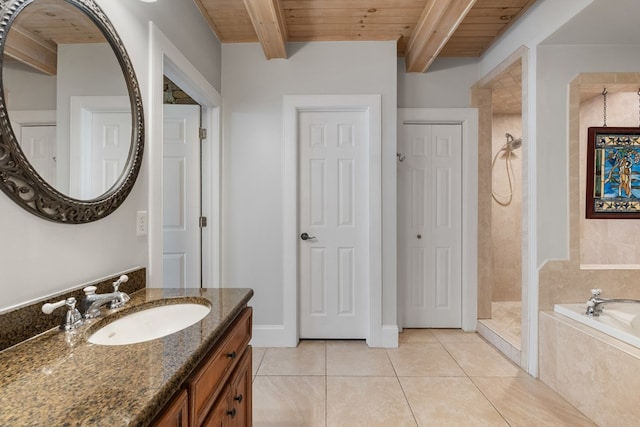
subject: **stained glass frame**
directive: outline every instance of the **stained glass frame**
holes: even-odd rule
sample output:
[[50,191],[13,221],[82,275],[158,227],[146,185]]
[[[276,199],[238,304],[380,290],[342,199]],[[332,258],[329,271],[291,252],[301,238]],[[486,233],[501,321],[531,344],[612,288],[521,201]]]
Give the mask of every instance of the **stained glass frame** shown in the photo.
[[588,143],[586,177],[586,218],[593,219],[640,219],[640,128],[614,127],[589,127],[588,132]]

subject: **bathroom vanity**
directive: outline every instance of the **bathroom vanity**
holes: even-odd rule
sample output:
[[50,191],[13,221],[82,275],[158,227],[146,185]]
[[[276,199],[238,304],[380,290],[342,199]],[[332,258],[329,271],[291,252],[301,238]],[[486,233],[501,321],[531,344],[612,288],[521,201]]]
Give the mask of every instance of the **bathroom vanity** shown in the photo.
[[156,426],[168,427],[173,426],[234,426],[243,427],[251,425],[252,394],[251,383],[252,376],[251,365],[252,358],[251,348],[248,344],[251,336],[251,307],[246,307],[231,324],[222,339],[210,352],[184,383],[180,389],[152,424]]
[[[77,330],[68,332],[54,329],[0,352],[0,365],[4,367],[0,380],[0,425],[28,425],[191,426],[209,425],[226,426],[251,426],[251,348],[248,344],[251,337],[252,310],[247,304],[254,292],[249,289],[173,289],[145,288],[130,295],[131,299],[124,308],[111,311],[99,318],[89,320]],[[99,327],[115,318],[143,307],[166,304],[168,300],[206,301],[212,310],[201,320],[179,331],[158,339],[128,345],[98,345],[89,343],[87,339]]]

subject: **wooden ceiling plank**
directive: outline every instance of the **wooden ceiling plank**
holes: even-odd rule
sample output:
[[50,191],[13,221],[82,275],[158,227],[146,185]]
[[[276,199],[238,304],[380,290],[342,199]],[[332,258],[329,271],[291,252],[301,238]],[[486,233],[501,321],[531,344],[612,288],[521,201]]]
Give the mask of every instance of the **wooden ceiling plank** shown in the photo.
[[[292,9],[363,9],[363,0],[281,0],[285,10]],[[381,8],[416,8],[423,9],[427,0],[366,0],[366,9]]]
[[287,29],[284,17],[284,9],[280,0],[244,0],[244,3],[252,22],[257,35],[267,59],[280,58],[287,58],[286,48],[287,34]]
[[49,75],[57,75],[57,48],[53,43],[49,43],[17,25],[13,25],[5,46],[4,53],[10,57],[26,64],[40,71]]
[[[286,31],[280,46],[288,41],[369,40],[397,40],[397,55],[410,57],[429,49],[441,56],[481,56],[509,26],[513,24],[536,0],[476,0],[471,8],[465,9],[466,15],[459,23],[455,32],[448,31],[442,24],[445,15],[452,21],[451,14],[445,13],[459,2],[472,0],[275,0],[194,0],[220,40],[224,43],[261,41],[263,49],[271,43],[255,34],[259,26],[255,22],[257,17],[251,17],[244,3],[266,3],[266,10],[278,3],[283,19],[278,25]],[[443,9],[437,13],[438,3]],[[445,45],[439,47],[438,40]],[[441,19],[434,19],[438,15]]]
[[287,25],[289,36],[299,32],[303,32],[307,30],[322,31],[331,31],[356,32],[365,31],[387,33],[406,33],[410,34],[415,25],[406,24],[406,28],[398,29],[397,25],[375,24],[365,23],[354,25],[351,23],[331,23],[323,24],[309,23],[311,24],[297,25]]
[[520,12],[521,8],[513,7],[479,7],[477,1],[475,6],[471,9],[467,16],[468,18],[475,17],[490,17],[499,18],[503,16],[513,16]]
[[424,8],[376,8],[374,9],[361,7],[352,9],[339,8],[333,9],[285,9],[285,15],[289,18],[316,18],[339,17],[354,17],[361,18],[384,17],[388,17],[409,18],[415,22],[422,12]]
[[497,32],[501,30],[505,26],[502,24],[484,24],[470,23],[466,22],[461,23],[458,27],[456,32],[469,31],[473,31],[484,32],[482,31],[491,32]]
[[407,47],[406,58],[406,64],[407,72],[423,72],[427,70],[476,1],[477,0],[431,0],[427,4]]
[[315,18],[309,17],[287,17],[286,20],[288,28],[290,24],[297,25],[326,24],[348,24],[352,25],[363,24],[382,24],[391,25],[395,28],[401,28],[403,24],[415,26],[416,20],[405,17],[395,17],[373,16],[369,17],[351,16],[336,16],[334,17],[319,17]]
[[213,16],[217,16],[213,12],[206,7],[202,0],[194,0],[197,7],[200,11],[203,16],[218,39],[222,42],[226,41],[219,30],[213,17]]
[[531,0],[477,0],[476,8],[501,8],[505,7],[520,8],[525,7]]
[[[301,42],[324,41],[344,41],[345,39],[344,34],[324,34],[303,35],[299,36],[292,36],[289,38],[289,42]],[[371,34],[367,34],[365,33],[355,37],[351,40],[356,41],[384,41],[397,40],[397,38],[390,38],[390,36]]]

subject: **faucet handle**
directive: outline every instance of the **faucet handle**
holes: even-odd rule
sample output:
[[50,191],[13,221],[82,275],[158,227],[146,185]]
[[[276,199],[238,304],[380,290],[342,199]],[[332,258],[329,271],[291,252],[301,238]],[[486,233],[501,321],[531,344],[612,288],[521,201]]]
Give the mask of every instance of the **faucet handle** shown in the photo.
[[114,290],[114,292],[118,292],[119,291],[119,287],[122,283],[126,283],[128,280],[129,279],[127,275],[121,275],[118,280],[112,283]]
[[73,296],[66,299],[59,301],[55,303],[47,303],[42,306],[42,311],[46,314],[50,314],[56,309],[65,305],[67,308],[66,322],[61,325],[61,328],[67,331],[75,329],[82,324],[82,318],[79,312],[76,308],[76,300]]
[[96,293],[97,287],[95,286],[88,286],[84,288],[83,289],[83,290],[86,296],[93,295]]
[[591,289],[591,291],[592,297],[596,297],[600,295],[602,292],[602,290],[600,289]]
[[[42,312],[46,314],[50,314],[55,310],[65,305],[67,300],[62,300],[55,303],[45,303],[42,307]],[[75,303],[75,298],[72,297],[68,299],[73,299]]]

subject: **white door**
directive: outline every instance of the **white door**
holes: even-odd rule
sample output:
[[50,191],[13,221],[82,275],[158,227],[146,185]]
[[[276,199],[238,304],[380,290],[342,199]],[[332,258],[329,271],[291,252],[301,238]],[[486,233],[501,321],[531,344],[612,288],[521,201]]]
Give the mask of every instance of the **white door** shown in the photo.
[[461,255],[462,233],[462,166],[461,125],[451,124],[403,124],[398,148],[404,158],[398,165],[398,233],[399,237],[398,254],[398,275],[404,302],[404,327],[425,328],[460,328],[462,319],[461,284],[462,260]]
[[201,230],[199,225],[201,196],[200,187],[201,170],[199,129],[200,123],[200,107],[196,105],[164,105],[163,115],[163,286],[167,288],[201,287]]
[[131,111],[123,112],[92,112],[91,117],[92,129],[91,166],[86,169],[90,175],[88,180],[84,181],[87,186],[82,198],[93,198],[103,194],[113,186],[124,170],[128,157],[131,144]]
[[55,188],[56,182],[56,125],[23,125],[20,129],[20,143],[23,151],[40,176],[47,182]]
[[299,304],[300,338],[366,338],[368,322],[367,284],[368,278],[368,227],[369,223],[368,202],[368,117],[366,112],[308,111],[298,115],[299,169],[299,234],[307,233],[311,238],[299,240],[300,299]]

